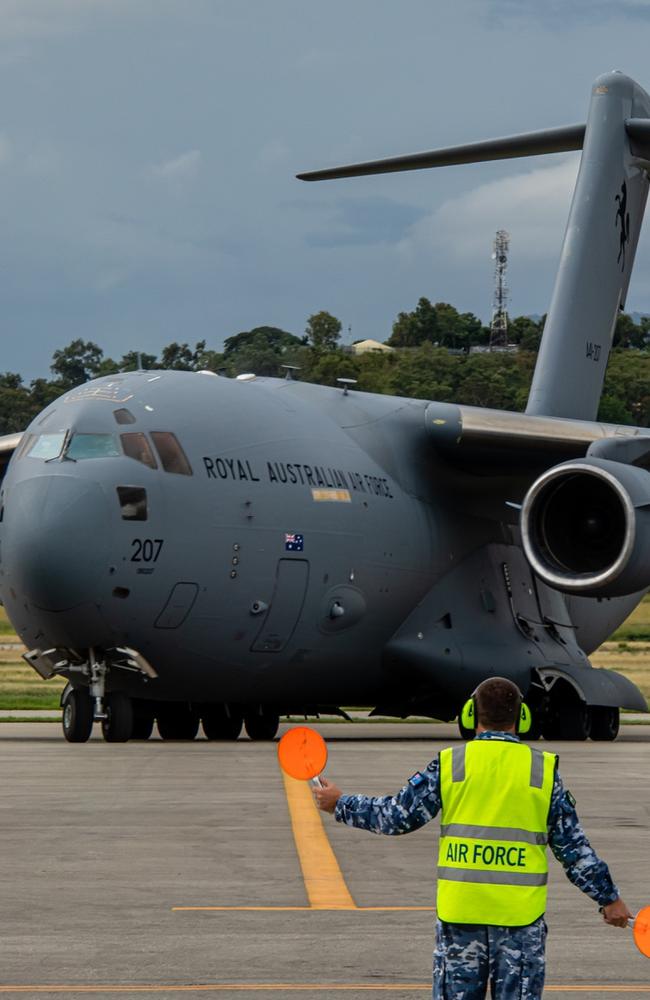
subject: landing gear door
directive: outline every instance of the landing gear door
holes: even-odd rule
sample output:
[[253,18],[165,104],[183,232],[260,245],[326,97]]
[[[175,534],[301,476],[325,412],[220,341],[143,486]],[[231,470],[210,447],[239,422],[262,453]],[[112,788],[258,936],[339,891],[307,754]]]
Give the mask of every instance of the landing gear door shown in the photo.
[[281,651],[289,640],[298,622],[306,594],[309,572],[309,564],[307,560],[281,559],[278,563],[277,573],[274,591],[269,610],[258,634],[251,647],[252,651],[275,652]]

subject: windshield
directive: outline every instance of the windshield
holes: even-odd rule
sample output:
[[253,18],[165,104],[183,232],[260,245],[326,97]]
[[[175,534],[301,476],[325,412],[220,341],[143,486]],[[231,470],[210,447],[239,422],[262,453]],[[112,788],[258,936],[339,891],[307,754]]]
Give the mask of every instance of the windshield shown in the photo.
[[121,452],[113,435],[107,434],[78,433],[73,435],[63,457],[73,460],[78,460],[119,456]]
[[31,445],[27,454],[30,457],[39,458],[47,460],[56,458],[60,455],[65,438],[65,432],[50,434],[43,434],[36,437]]

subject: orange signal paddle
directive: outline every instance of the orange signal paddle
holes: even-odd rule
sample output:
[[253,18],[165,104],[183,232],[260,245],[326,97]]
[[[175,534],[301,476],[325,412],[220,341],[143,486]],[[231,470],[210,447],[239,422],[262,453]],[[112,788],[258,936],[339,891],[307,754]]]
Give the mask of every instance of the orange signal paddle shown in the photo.
[[635,944],[641,953],[645,956],[650,958],[650,906],[647,906],[640,910],[632,924]]
[[314,780],[315,784],[321,785],[318,775],[324,770],[327,762],[328,753],[325,741],[319,733],[305,726],[291,728],[283,735],[278,744],[278,757],[281,768],[290,776],[299,780]]

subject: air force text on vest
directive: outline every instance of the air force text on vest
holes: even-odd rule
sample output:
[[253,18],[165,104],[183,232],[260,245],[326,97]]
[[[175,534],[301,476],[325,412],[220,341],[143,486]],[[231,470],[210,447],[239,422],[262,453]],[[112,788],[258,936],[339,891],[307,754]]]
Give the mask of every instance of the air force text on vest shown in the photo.
[[473,864],[498,865],[511,868],[523,868],[526,864],[526,848],[515,846],[505,847],[501,845],[497,846],[477,842],[472,844],[460,843],[448,843],[445,861],[460,864]]

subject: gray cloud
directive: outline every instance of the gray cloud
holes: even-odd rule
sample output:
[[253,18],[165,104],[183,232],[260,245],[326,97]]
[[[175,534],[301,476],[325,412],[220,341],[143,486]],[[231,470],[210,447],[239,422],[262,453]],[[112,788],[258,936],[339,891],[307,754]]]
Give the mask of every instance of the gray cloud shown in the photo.
[[152,175],[165,181],[173,183],[186,183],[195,178],[201,166],[202,157],[200,150],[193,149],[154,165],[150,168]]
[[530,19],[551,28],[560,30],[570,24],[580,23],[592,25],[619,19],[629,21],[650,21],[650,3],[639,0],[547,0],[543,3],[538,0],[491,0],[488,9],[488,20],[495,19],[499,22],[513,20]]
[[313,247],[329,248],[383,244],[397,244],[413,225],[426,214],[425,210],[413,205],[398,202],[389,198],[380,196],[372,196],[361,198],[345,198],[329,204],[328,218],[322,229],[305,233],[306,244]]
[[[299,170],[402,153],[584,119],[592,79],[616,66],[648,86],[647,32],[631,28],[647,16],[648,4],[531,0],[456,0],[452,5],[413,0],[403,6],[388,0],[335,0],[317,5],[294,0],[231,2],[224,0],[7,0],[0,0],[0,87],[6,96],[0,115],[0,305],[4,330],[2,366],[29,378],[47,372],[52,352],[77,336],[97,341],[114,358],[133,348],[157,353],[168,341],[205,339],[215,349],[232,333],[266,323],[301,333],[311,312],[328,308],[359,338],[387,336],[398,311],[413,308],[421,294],[488,317],[491,307],[493,229],[504,226],[513,232],[510,279],[516,311],[544,313],[548,305],[571,185],[570,169],[550,160],[493,163],[306,185],[293,178]],[[650,313],[650,242],[643,235],[627,307]]]

